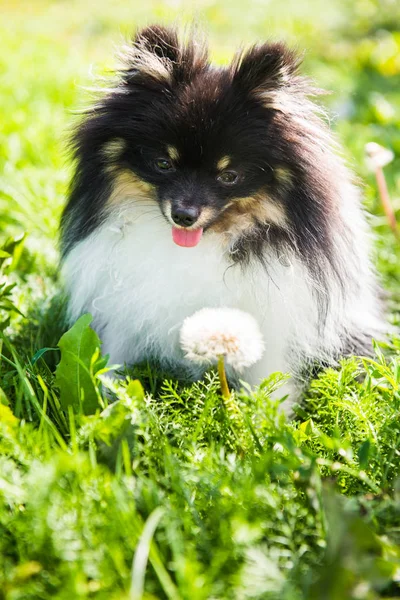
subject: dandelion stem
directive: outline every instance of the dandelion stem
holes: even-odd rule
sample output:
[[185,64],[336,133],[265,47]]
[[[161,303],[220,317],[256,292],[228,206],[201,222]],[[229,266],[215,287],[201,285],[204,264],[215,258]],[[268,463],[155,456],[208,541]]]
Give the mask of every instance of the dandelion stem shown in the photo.
[[222,395],[225,400],[230,398],[230,392],[227,381],[225,369],[224,357],[225,356],[221,355],[218,358],[218,371],[221,389]]
[[376,178],[380,197],[382,205],[390,226],[393,232],[398,239],[399,236],[399,232],[394,211],[391,203],[388,190],[386,181],[382,167],[378,166],[375,171]]

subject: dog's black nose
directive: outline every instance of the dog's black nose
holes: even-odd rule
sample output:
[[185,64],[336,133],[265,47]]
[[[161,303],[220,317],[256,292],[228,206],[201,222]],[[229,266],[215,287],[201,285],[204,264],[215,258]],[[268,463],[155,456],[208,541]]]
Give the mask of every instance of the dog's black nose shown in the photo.
[[172,208],[171,215],[172,218],[175,223],[183,227],[188,227],[194,224],[197,220],[199,216],[200,212],[199,208],[195,207],[175,207],[177,208]]

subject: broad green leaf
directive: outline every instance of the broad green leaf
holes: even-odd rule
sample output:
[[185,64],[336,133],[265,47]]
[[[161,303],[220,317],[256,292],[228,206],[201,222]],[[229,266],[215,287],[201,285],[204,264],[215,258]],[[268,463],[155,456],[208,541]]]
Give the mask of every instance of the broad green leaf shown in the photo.
[[88,414],[94,413],[99,407],[99,400],[98,383],[95,378],[96,373],[105,367],[108,357],[101,357],[100,350],[101,343],[96,333],[90,326],[92,319],[91,314],[85,314],[78,319],[71,329],[62,336],[58,344],[61,351],[61,359],[56,370],[56,384],[60,390],[60,402],[63,409],[71,405],[74,410]]

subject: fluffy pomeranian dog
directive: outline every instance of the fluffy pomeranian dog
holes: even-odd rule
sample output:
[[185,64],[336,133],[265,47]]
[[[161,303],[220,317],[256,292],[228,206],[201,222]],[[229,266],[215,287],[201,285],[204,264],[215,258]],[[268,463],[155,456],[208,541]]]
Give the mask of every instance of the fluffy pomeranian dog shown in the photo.
[[301,375],[311,364],[334,364],[341,355],[370,353],[372,337],[378,337],[383,329],[379,291],[369,257],[369,236],[358,190],[310,96],[319,93],[298,72],[299,58],[282,43],[264,43],[239,52],[227,68],[210,65],[206,45],[192,39],[181,41],[175,30],[154,25],[139,31],[125,52],[115,88],[106,91],[97,105],[90,109],[74,135],[76,169],[61,225],[63,272],[69,297],[69,318],[71,322],[87,311],[93,315],[93,324],[112,363],[131,365],[147,359],[199,376],[185,358],[178,342],[183,319],[201,308],[224,306],[242,309],[256,317],[267,347],[263,358],[240,377],[254,384],[276,371],[292,373],[291,401],[295,397]]

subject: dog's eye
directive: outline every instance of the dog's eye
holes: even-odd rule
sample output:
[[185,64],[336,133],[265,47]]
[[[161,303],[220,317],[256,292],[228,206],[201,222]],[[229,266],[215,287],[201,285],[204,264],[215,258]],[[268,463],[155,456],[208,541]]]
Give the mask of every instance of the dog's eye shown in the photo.
[[154,161],[155,166],[157,170],[165,172],[166,171],[171,171],[175,169],[171,160],[166,158],[159,158]]
[[223,185],[230,186],[234,185],[238,183],[240,178],[238,173],[232,170],[228,170],[223,172],[217,177],[217,181],[223,184]]

